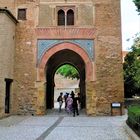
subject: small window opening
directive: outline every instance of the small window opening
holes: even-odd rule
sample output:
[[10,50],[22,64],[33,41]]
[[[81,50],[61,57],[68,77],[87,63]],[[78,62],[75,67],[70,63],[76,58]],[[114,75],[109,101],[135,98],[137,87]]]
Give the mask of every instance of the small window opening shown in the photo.
[[59,26],[64,25],[65,25],[65,14],[63,10],[59,10],[58,13],[58,24]]
[[73,10],[69,9],[71,10],[68,10],[67,15],[67,25],[74,25],[74,14]]
[[18,20],[26,20],[26,9],[18,9]]

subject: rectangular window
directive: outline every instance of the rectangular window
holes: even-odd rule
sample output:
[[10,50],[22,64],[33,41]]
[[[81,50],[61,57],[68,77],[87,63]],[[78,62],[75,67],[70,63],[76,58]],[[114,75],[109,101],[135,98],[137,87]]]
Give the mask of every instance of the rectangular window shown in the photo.
[[26,20],[26,9],[18,9],[18,20]]

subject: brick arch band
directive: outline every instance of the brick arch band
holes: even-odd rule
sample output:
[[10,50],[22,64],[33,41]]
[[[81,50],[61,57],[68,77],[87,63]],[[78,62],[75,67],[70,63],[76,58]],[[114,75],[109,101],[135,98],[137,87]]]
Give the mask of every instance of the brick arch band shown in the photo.
[[39,64],[39,77],[38,77],[40,81],[44,80],[46,73],[45,68],[48,61],[50,57],[54,55],[56,52],[67,49],[71,50],[75,52],[80,55],[80,56],[83,60],[85,64],[86,74],[86,80],[89,81],[93,81],[94,77],[93,79],[93,65],[91,60],[88,55],[84,50],[85,49],[83,49],[77,45],[72,43],[60,43],[62,44],[58,44],[54,46],[45,52]]

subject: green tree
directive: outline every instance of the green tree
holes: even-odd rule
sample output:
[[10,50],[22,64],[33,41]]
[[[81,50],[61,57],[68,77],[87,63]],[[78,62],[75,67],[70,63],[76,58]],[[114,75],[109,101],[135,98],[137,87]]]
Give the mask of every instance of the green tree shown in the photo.
[[125,61],[123,65],[124,71],[124,85],[125,93],[125,97],[131,97],[136,94],[139,94],[140,96],[140,35],[135,39],[134,44],[132,47],[132,51],[128,53],[126,57],[125,56]]
[[79,74],[76,68],[75,69],[72,65],[66,64],[64,65],[59,68],[58,69],[56,72],[56,74],[60,74],[67,78],[72,78],[72,79],[76,78],[79,79],[79,77],[80,79]]
[[139,13],[140,15],[140,0],[133,0],[133,1],[135,4],[137,8],[137,10]]
[[[139,94],[140,96],[140,35],[138,32],[136,39],[134,41],[134,45],[132,47],[132,51],[128,53],[128,54],[125,59],[125,61],[123,65],[124,73],[124,83],[125,97],[131,97],[136,94]],[[137,8],[137,10],[139,13],[140,15],[140,0],[133,0],[133,1],[135,4]]]

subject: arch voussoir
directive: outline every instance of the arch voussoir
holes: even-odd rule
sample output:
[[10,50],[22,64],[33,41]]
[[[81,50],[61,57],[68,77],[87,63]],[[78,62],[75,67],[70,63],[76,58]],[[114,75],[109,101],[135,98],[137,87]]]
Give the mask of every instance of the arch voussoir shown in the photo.
[[[86,70],[86,80],[91,81],[92,81],[93,73],[93,68],[92,63],[88,55],[85,51],[85,50],[78,46],[78,45],[71,43],[61,43],[63,44],[58,44],[54,46],[45,52],[41,59],[40,63],[39,64],[39,80],[43,80],[45,76],[45,70],[46,65],[50,57],[54,55],[55,53],[66,49],[71,50],[78,54],[83,60],[85,64]],[[42,68],[44,71],[44,72],[42,72]]]

